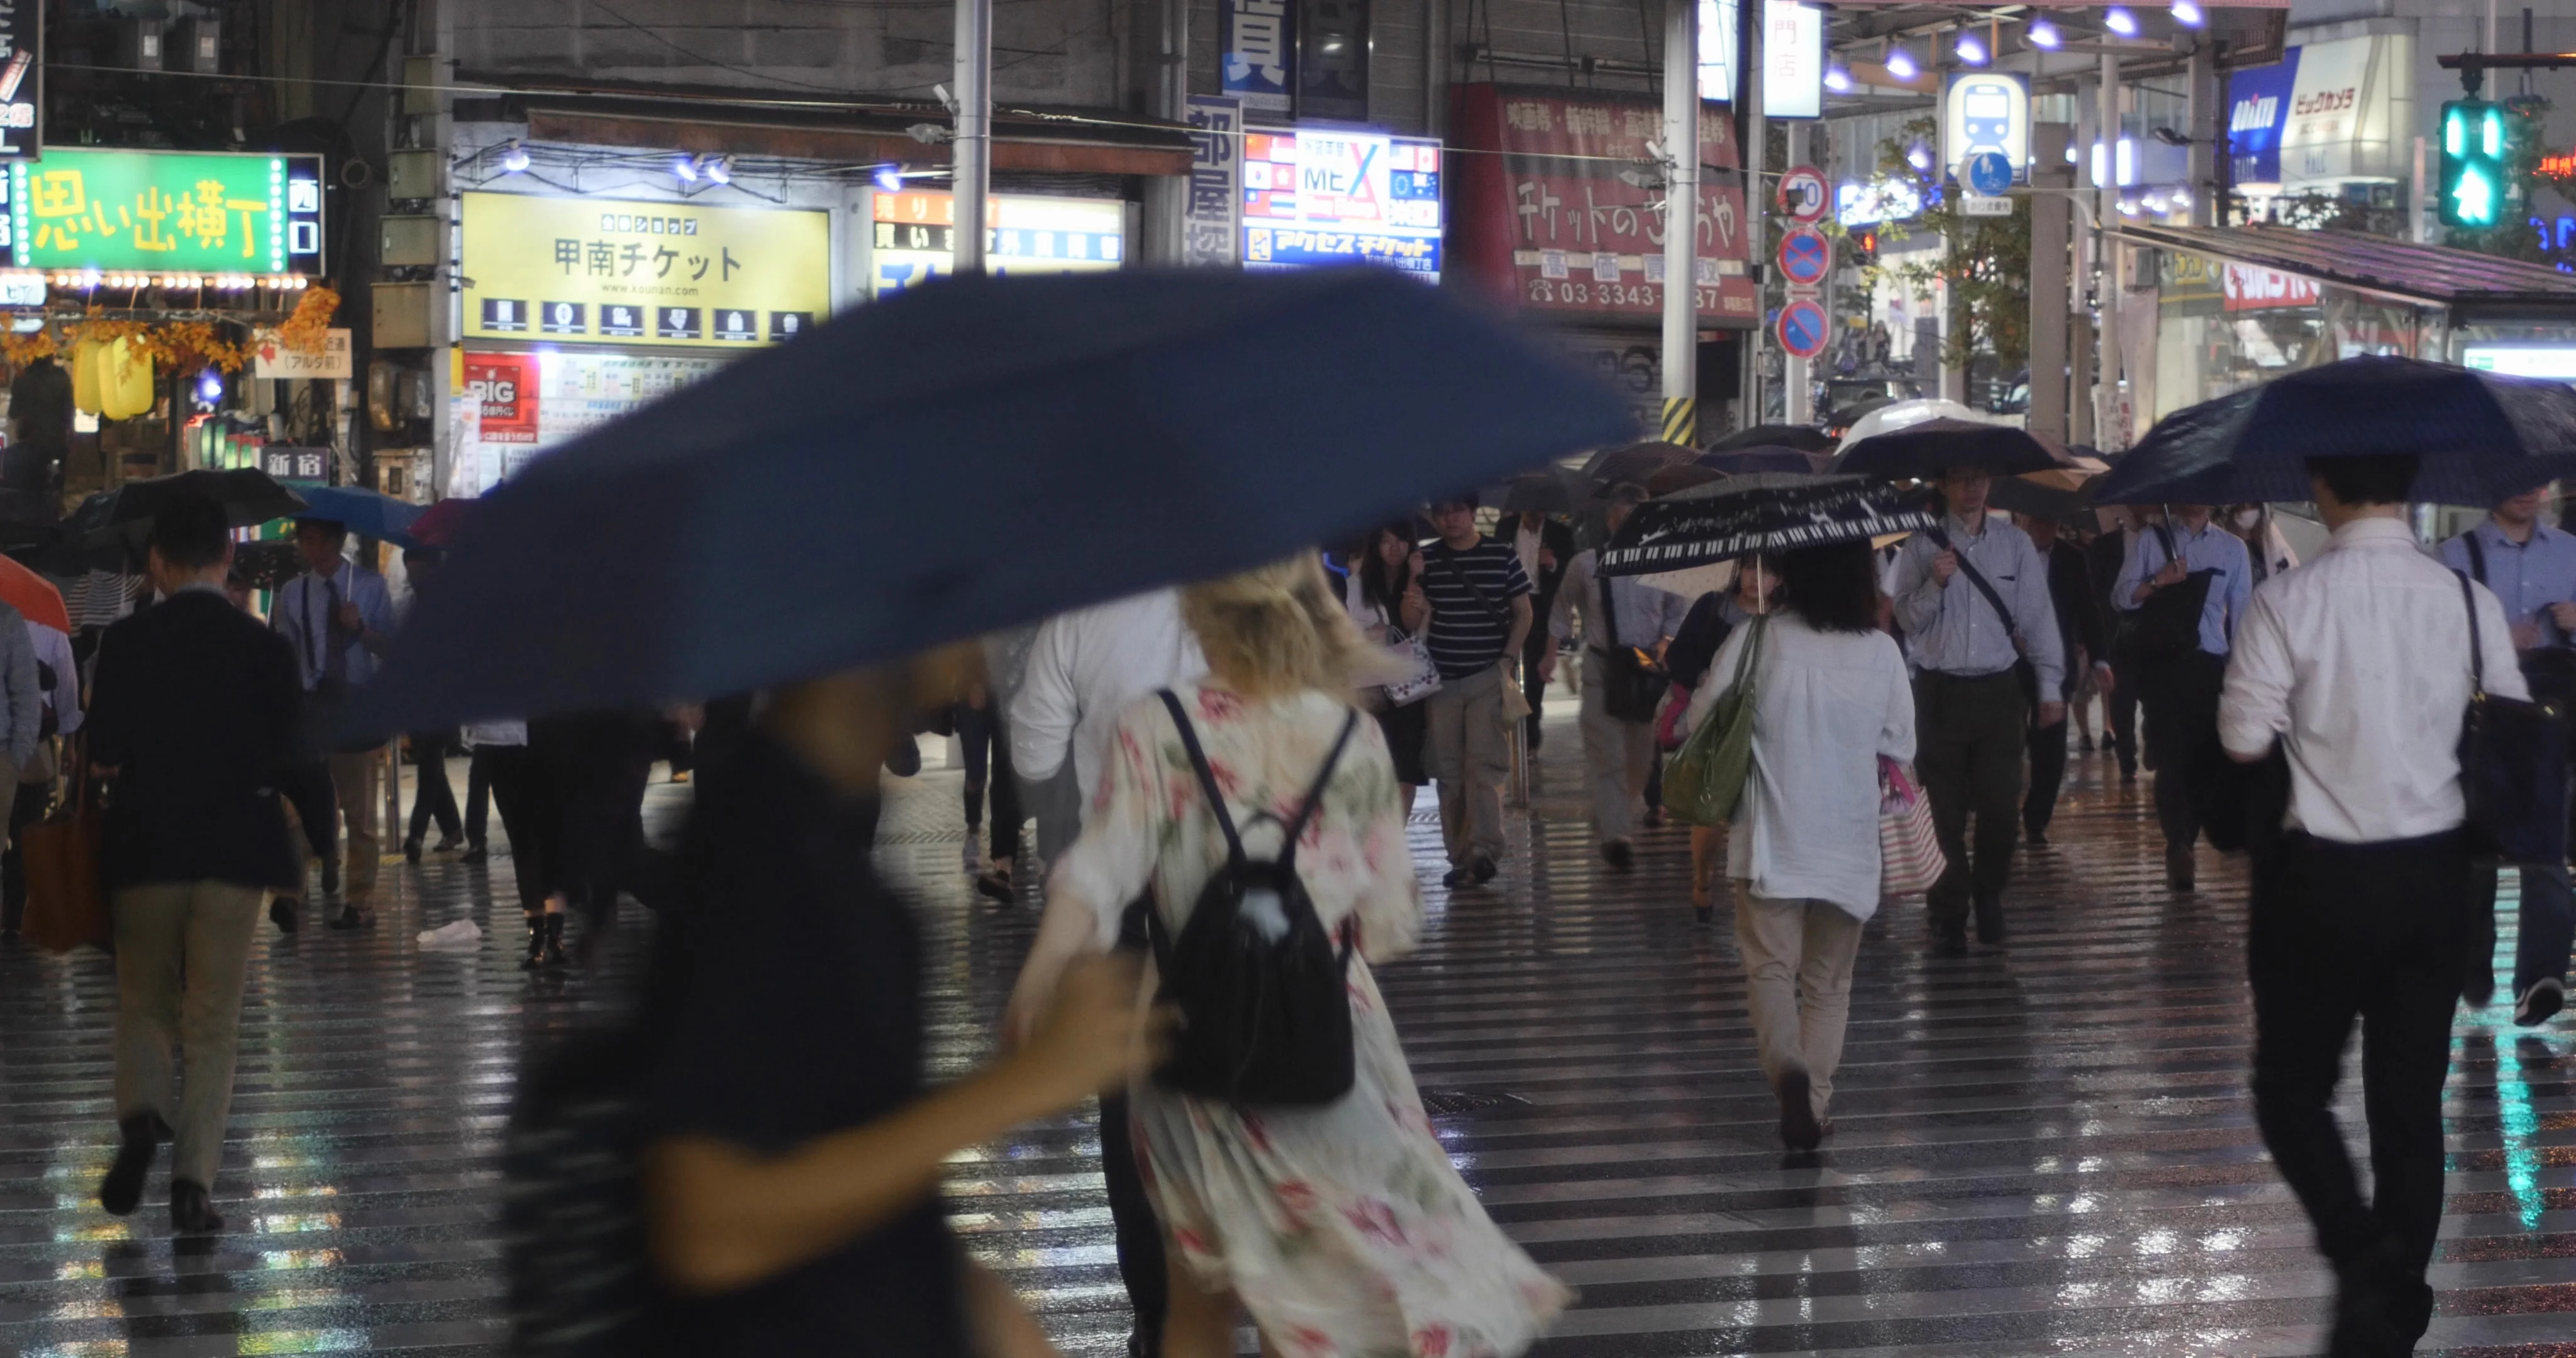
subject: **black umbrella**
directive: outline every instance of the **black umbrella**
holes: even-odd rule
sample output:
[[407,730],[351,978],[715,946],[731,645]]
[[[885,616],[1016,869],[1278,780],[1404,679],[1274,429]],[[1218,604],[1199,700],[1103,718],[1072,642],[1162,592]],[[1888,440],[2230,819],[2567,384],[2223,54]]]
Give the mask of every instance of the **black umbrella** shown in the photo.
[[1733,476],[1763,472],[1820,473],[1831,460],[1829,456],[1787,446],[1747,446],[1739,448],[1709,451],[1696,458],[1696,465]]
[[1623,436],[1634,418],[1616,393],[1444,292],[1378,268],[1281,273],[1167,270],[943,280],[843,314],[792,342],[745,358],[528,466],[479,503],[350,721],[351,732],[433,728],[484,717],[637,706],[759,689],[902,656],[1103,600],[1273,561],[1401,514],[1432,495],[1478,485]]
[[1711,453],[1760,448],[1788,448],[1803,452],[1832,453],[1837,441],[1821,429],[1812,426],[1781,424],[1761,424],[1708,444]]
[[1600,569],[1607,575],[1651,574],[1722,562],[1749,552],[1780,552],[1920,530],[1934,524],[1919,495],[1861,476],[1756,473],[1690,489],[1638,505],[1600,555]]
[[1869,475],[1899,480],[1936,480],[1946,469],[1963,467],[1980,468],[1998,477],[2052,469],[2060,464],[2047,447],[2022,429],[1949,418],[1935,418],[1863,439],[1837,457],[1833,470],[1838,473]]
[[2395,357],[2358,357],[2299,372],[2168,415],[2103,478],[2097,501],[2108,504],[2157,502],[2221,504],[2308,499],[2312,492],[2304,465],[2309,458],[2411,453],[2422,459],[2412,498],[2422,502],[2483,506],[2576,468],[2576,389],[2556,381],[2517,378]]
[[1613,486],[1624,483],[1643,485],[1657,470],[1673,464],[1690,461],[1697,456],[1697,450],[1680,445],[1657,441],[1649,441],[1605,449],[1594,454],[1582,467],[1579,477],[1588,494],[1596,498]]
[[91,495],[65,524],[72,534],[95,545],[115,538],[139,543],[162,504],[175,494],[192,493],[211,498],[223,506],[233,527],[247,527],[298,514],[307,502],[260,470],[244,468],[224,470],[202,469],[127,483],[113,491]]

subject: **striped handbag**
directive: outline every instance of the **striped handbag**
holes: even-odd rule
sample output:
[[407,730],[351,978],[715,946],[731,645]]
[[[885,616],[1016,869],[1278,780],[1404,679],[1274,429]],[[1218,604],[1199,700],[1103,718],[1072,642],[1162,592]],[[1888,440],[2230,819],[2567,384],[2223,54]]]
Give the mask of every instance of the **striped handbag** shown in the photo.
[[1878,760],[1882,795],[1878,826],[1882,863],[1882,899],[1927,893],[1948,867],[1937,837],[1927,797],[1907,767],[1883,756]]

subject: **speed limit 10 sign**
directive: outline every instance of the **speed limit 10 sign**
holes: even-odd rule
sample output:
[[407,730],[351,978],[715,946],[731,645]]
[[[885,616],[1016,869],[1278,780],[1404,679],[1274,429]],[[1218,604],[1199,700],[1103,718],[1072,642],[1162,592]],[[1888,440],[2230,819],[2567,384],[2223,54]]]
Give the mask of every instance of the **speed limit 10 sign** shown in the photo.
[[1796,166],[1784,172],[1779,182],[1777,200],[1779,209],[1800,224],[1814,223],[1824,216],[1830,202],[1828,185],[1821,171],[1811,166]]

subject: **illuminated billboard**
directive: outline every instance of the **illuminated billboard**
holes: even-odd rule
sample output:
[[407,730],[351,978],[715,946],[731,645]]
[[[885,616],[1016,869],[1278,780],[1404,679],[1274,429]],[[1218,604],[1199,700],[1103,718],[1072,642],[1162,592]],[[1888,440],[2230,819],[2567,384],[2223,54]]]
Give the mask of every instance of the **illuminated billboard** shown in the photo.
[[1287,268],[1358,261],[1389,266],[1434,282],[1439,277],[1442,227],[1442,149],[1439,141],[1311,127],[1294,131],[1249,131],[1245,138],[1242,198],[1243,262],[1248,269]]

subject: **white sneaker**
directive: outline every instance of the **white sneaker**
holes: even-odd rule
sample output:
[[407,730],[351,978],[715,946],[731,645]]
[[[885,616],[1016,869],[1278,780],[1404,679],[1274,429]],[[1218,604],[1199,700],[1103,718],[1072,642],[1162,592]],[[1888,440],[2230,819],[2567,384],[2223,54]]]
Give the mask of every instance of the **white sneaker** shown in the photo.
[[981,871],[983,864],[983,856],[981,846],[975,837],[970,834],[964,843],[962,850],[962,869],[966,874],[973,875]]
[[2565,1001],[2564,984],[2555,977],[2544,977],[2523,992],[2515,1007],[2514,1021],[2517,1026],[2534,1027],[2544,1023],[2562,1009]]

